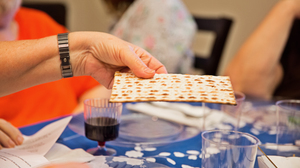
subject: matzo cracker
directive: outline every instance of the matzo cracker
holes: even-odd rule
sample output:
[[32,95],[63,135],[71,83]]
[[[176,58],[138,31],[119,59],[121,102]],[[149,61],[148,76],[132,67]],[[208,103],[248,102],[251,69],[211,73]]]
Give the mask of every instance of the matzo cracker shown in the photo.
[[110,98],[110,102],[131,102],[154,101],[199,102],[216,103],[236,105],[235,97],[230,80],[231,79],[227,76],[195,75],[171,74],[155,74],[154,78],[146,79],[136,77],[133,73],[126,73],[116,72],[115,74],[114,83],[111,96]]

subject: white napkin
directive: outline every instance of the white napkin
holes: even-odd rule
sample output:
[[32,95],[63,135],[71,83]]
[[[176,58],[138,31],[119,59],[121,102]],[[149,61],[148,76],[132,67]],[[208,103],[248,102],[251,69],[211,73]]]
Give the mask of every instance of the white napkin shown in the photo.
[[[193,106],[192,105],[185,103],[172,103],[164,102],[160,104],[159,103],[161,102],[154,102],[152,103],[145,103],[127,104],[126,107],[127,109],[153,116],[181,124],[189,126],[196,127],[200,129],[204,128],[203,127],[204,118],[205,118],[205,128],[221,123],[222,119],[224,119],[225,114],[221,111],[213,109],[207,108],[209,107]],[[185,110],[189,112],[189,114],[184,113]],[[197,116],[199,117],[191,117],[192,115]],[[204,115],[205,117],[203,117],[203,113]]]
[[[268,155],[268,156],[272,161],[278,168],[299,168],[300,162],[300,157],[288,157],[276,156],[272,156]],[[258,162],[259,168],[272,168],[274,167],[272,163],[264,156],[261,156],[257,158]]]
[[82,163],[89,162],[95,159],[95,156],[92,155],[80,148],[75,149],[71,149],[68,147],[64,145],[59,143],[55,143],[52,147],[45,155],[45,157],[49,162],[36,166],[39,167],[39,168],[47,165],[62,163],[75,162]]
[[57,163],[76,162],[82,162],[80,163],[88,162],[94,159],[95,157],[89,153],[80,148],[75,149],[71,149],[64,145],[59,143],[55,143],[45,156],[51,163]]

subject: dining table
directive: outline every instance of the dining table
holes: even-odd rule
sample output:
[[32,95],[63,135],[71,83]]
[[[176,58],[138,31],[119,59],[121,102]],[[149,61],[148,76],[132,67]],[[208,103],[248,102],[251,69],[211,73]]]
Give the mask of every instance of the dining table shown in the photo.
[[[134,139],[116,140],[107,142],[107,147],[115,149],[117,152],[114,157],[123,157],[125,158],[142,160],[146,162],[156,163],[159,165],[163,165],[167,167],[180,167],[184,168],[195,167],[201,167],[201,162],[202,154],[201,156],[202,139],[201,135],[204,130],[199,130],[198,131],[192,131],[191,135],[184,136],[180,138],[180,135],[166,140],[161,143],[153,141],[145,142],[139,142]],[[70,122],[58,139],[57,142],[67,146],[72,149],[80,148],[86,150],[97,146],[97,142],[89,139],[84,136],[84,117],[82,112],[78,114],[74,115]],[[253,123],[246,122],[237,130],[251,134],[258,138],[261,142],[261,144],[272,143],[276,143],[276,133],[264,130],[256,125],[253,120]],[[64,117],[63,115],[62,117],[40,122],[35,124],[20,128],[20,131],[25,135],[32,135],[45,126]],[[250,102],[252,107],[268,105],[268,106],[272,106],[276,103],[274,101],[248,100],[244,100],[249,103]],[[126,108],[128,103],[123,103],[123,107],[122,118],[131,115],[138,115],[141,113],[130,110]],[[206,103],[205,105],[212,109],[220,110],[220,104],[214,104]],[[126,166],[125,165],[119,167],[148,167],[142,165]],[[188,103],[194,106],[202,106],[204,103]],[[188,126],[183,126],[183,130],[178,134],[181,134],[189,128]],[[72,127],[72,124],[76,126],[77,130]],[[257,161],[254,167],[258,167]],[[111,167],[118,167],[116,164]],[[149,125],[150,129],[153,125]],[[258,155],[260,152],[258,149]]]

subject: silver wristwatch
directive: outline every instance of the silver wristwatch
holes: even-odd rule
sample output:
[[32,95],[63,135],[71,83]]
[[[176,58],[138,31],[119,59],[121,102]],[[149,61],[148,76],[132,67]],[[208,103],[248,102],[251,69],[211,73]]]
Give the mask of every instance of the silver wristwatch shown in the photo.
[[70,63],[69,47],[68,38],[68,33],[62,33],[64,34],[59,34],[57,35],[58,43],[59,53],[61,62],[61,66],[62,76],[64,78],[73,77],[72,68],[71,64]]

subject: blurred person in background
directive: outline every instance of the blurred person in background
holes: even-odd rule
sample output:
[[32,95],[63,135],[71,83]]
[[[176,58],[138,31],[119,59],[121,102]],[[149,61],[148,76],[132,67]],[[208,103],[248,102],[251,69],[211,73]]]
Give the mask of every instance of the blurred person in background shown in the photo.
[[[0,97],[0,126],[11,123],[14,127],[20,127],[38,122],[84,111],[83,110],[83,101],[88,98],[105,96],[110,95],[96,80],[89,76],[81,76],[72,78],[64,79],[32,87],[6,96]],[[64,26],[60,25],[44,12],[32,9],[21,7],[21,0],[0,0],[0,41],[9,41],[33,39],[37,39],[56,34],[63,33],[68,31]],[[6,145],[6,147],[12,147],[20,144],[24,140],[19,132],[18,134],[19,140]],[[17,129],[13,129],[17,133]]]
[[122,39],[145,49],[165,65],[169,73],[190,73],[193,67],[194,55],[190,48],[196,32],[196,24],[194,21],[192,16],[186,8],[184,4],[181,0],[106,0],[102,0],[107,6],[110,12],[115,19],[115,21],[111,28],[110,33]]
[[251,35],[242,46],[227,67],[224,74],[230,76],[234,90],[242,92],[249,96],[264,99],[285,99],[287,98],[300,99],[300,65],[300,24],[298,20],[297,25],[298,27],[294,33],[290,38],[292,38],[291,43],[285,48],[288,38],[295,19],[300,19],[300,0],[281,0],[274,6],[255,31]]

